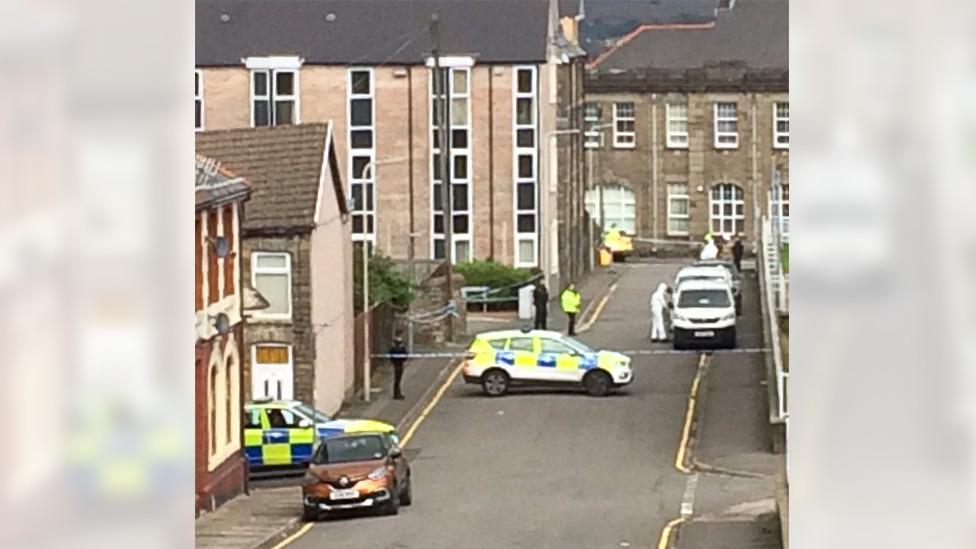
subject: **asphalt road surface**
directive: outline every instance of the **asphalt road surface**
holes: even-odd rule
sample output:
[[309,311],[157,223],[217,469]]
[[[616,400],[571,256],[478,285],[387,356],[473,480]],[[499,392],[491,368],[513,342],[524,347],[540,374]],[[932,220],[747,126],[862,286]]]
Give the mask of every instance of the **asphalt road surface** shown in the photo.
[[[699,357],[697,353],[634,356],[635,382],[615,395],[594,399],[581,391],[516,389],[504,398],[490,398],[458,378],[416,433],[405,453],[413,466],[414,504],[392,517],[369,516],[324,520],[289,545],[289,549],[331,548],[423,549],[584,548],[657,547],[662,528],[679,514],[689,477],[673,467]],[[617,289],[593,328],[579,338],[594,347],[619,350],[668,350],[671,346],[649,342],[649,295],[660,281],[672,281],[679,264],[623,264]],[[682,549],[709,547],[712,539],[725,539],[740,529],[752,542],[735,547],[773,548],[758,522],[748,520],[763,504],[751,503],[764,488],[758,479],[719,478],[714,484],[703,478],[692,497],[711,512],[698,523],[692,521],[674,543]],[[755,458],[737,458],[739,447],[724,436],[727,429],[735,439],[743,434],[734,426],[715,433],[717,447],[702,446],[715,460],[730,457],[732,463],[751,465]],[[743,372],[751,371],[760,358],[737,354],[735,359]],[[722,511],[737,505],[740,510],[730,522]],[[738,487],[741,497],[729,502],[729,486]],[[745,335],[743,345],[758,346],[753,336]],[[747,455],[757,444],[751,438],[744,443]],[[756,308],[749,306],[745,316],[758,316]],[[709,399],[720,405],[729,399]],[[715,497],[701,490],[715,490]]]

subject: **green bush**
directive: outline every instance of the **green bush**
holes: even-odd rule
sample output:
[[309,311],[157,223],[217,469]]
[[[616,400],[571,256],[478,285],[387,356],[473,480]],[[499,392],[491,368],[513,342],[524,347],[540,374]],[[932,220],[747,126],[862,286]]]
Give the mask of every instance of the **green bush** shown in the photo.
[[[531,269],[516,268],[489,260],[478,260],[455,265],[454,270],[465,277],[465,285],[470,286],[486,286],[494,289],[506,287],[524,282],[532,277],[534,273]],[[505,292],[493,294],[493,297],[515,296],[517,291],[513,288]]]
[[[403,310],[408,307],[414,296],[410,279],[403,273],[396,269],[395,264],[390,258],[379,255],[372,255],[369,260],[369,297],[371,306],[383,302],[388,303]],[[354,308],[357,313],[362,311],[363,297],[362,254],[358,245],[354,247]]]
[[783,267],[784,273],[789,273],[789,244],[783,244],[781,250],[781,263]]

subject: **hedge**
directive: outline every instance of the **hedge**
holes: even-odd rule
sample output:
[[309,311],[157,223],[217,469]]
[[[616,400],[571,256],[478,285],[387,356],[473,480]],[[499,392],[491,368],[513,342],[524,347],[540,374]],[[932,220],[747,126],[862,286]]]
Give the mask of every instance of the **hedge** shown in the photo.
[[[532,269],[516,268],[489,260],[477,260],[455,265],[454,270],[465,277],[465,285],[470,286],[486,286],[492,289],[507,287],[525,282],[535,274]],[[504,297],[517,295],[517,288],[512,288],[507,291],[492,295],[494,297]]]

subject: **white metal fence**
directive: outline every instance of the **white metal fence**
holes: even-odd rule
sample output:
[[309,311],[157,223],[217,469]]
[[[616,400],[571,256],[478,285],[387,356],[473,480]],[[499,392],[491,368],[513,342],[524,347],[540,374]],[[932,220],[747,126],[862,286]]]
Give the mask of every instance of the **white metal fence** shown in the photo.
[[778,316],[789,311],[788,274],[784,272],[780,255],[782,242],[770,219],[764,217],[762,221],[759,274],[761,278],[765,314],[763,321],[766,325],[766,332],[770,338],[769,345],[775,380],[775,405],[771,407],[770,421],[774,423],[786,423],[788,419],[787,392],[789,373],[784,370],[782,351],[780,344],[780,332]]

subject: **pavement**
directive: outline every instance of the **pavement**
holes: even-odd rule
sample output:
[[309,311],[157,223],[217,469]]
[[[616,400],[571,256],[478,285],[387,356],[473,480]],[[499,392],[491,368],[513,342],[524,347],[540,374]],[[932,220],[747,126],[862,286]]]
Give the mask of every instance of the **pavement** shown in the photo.
[[[576,389],[516,389],[501,399],[483,396],[479,389],[456,378],[418,428],[405,451],[413,469],[415,503],[394,517],[367,516],[309,523],[283,546],[290,549],[378,547],[404,549],[445,549],[669,547],[673,549],[778,549],[780,529],[775,511],[774,474],[779,457],[766,452],[761,353],[715,353],[703,361],[698,353],[671,353],[669,345],[649,342],[648,298],[656,282],[673,280],[678,263],[630,263],[616,266],[615,290],[592,327],[579,338],[594,347],[633,351],[634,383],[607,398],[593,398]],[[745,281],[745,309],[741,322],[741,348],[759,348],[761,339],[755,278]],[[679,447],[688,449],[690,470],[675,468]],[[551,327],[560,329],[558,312]],[[590,304],[602,301],[590,294]]]

